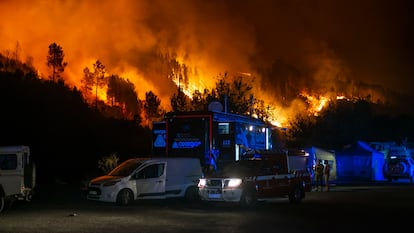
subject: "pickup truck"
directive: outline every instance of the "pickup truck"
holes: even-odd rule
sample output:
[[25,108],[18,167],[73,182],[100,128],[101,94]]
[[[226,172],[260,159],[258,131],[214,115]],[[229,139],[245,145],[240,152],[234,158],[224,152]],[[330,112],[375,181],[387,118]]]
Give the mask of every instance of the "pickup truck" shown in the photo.
[[276,154],[256,157],[245,160],[231,161],[223,165],[221,169],[216,174],[212,174],[201,178],[198,184],[200,200],[210,202],[229,202],[238,203],[243,207],[254,207],[258,201],[272,198],[283,197],[288,198],[290,203],[300,203],[305,197],[305,193],[312,191],[311,182],[311,174],[305,170],[289,170],[288,155],[281,153],[274,153]]

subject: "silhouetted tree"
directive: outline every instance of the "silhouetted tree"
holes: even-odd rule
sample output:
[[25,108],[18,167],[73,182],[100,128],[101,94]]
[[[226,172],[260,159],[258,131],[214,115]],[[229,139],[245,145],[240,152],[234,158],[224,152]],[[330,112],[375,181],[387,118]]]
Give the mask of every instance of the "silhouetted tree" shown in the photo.
[[[255,114],[262,119],[267,120],[270,116],[270,111],[269,106],[264,106],[264,101],[258,99],[254,99],[251,94],[252,86],[245,82],[243,80],[241,76],[237,77],[232,81],[228,82],[227,72],[223,75],[218,76],[215,88],[210,90],[205,88],[203,92],[196,90],[192,93],[191,99],[182,92],[180,87],[178,88],[178,92],[173,95],[171,99],[171,105],[174,111],[178,111],[181,112],[194,110],[195,111],[200,111],[207,110],[209,103],[216,101],[221,102],[227,111],[235,114],[248,115]],[[255,108],[261,108],[256,110]]]
[[121,99],[124,104],[126,112],[128,115],[128,119],[136,118],[135,119],[135,121],[138,121],[137,116],[139,116],[141,111],[141,103],[135,90],[135,86],[132,82],[127,79],[126,81],[124,80],[122,87],[122,94],[123,92],[122,99]]
[[231,84],[230,89],[230,97],[229,106],[232,111],[237,114],[251,115],[253,112],[253,108],[254,100],[253,96],[251,92],[252,88],[252,86],[247,84],[246,82],[243,82],[242,77],[238,76]]
[[153,121],[159,120],[162,116],[164,112],[160,107],[161,101],[152,91],[150,91],[145,93],[144,110],[145,115],[147,122],[147,126],[149,126],[149,123]]
[[210,91],[208,89],[204,89],[203,93],[198,90],[195,90],[192,95],[192,98],[190,102],[191,106],[191,109],[195,111],[202,111],[207,110],[209,102]]
[[172,56],[169,61],[168,65],[169,67],[169,71],[168,78],[172,80],[182,89],[186,89],[188,86],[189,81],[188,76],[188,69],[185,64],[181,65],[176,59],[176,55],[172,55]]
[[106,69],[105,71],[105,67],[101,61],[97,60],[93,65],[94,69],[95,91],[95,99],[96,107],[98,107],[98,89],[106,85],[105,75]]
[[95,80],[94,74],[90,71],[88,67],[85,67],[83,71],[84,74],[81,80],[81,88],[80,88],[84,96],[88,99],[87,97],[91,94],[94,86]]
[[313,115],[303,114],[298,114],[293,118],[295,119],[291,119],[286,135],[287,141],[286,143],[287,147],[299,148],[301,147],[313,145],[310,141],[312,138],[312,132],[316,123],[316,119]]
[[188,100],[189,98],[182,92],[180,88],[178,88],[178,92],[173,94],[173,95],[170,100],[173,111],[178,112],[182,112],[189,111],[191,110],[188,101],[190,100]]
[[2,68],[6,70],[13,71],[11,70],[21,69],[21,62],[19,62],[21,47],[19,42],[17,41],[13,50],[5,50],[3,56]]
[[237,77],[229,83],[228,81],[227,73],[223,74],[225,75],[218,76],[218,80],[216,83],[215,92],[211,92],[216,94],[216,98],[220,101],[227,110],[229,112],[237,114],[246,115],[250,115],[250,107],[255,103],[251,103],[251,94],[252,86],[243,81],[241,76]]
[[137,94],[135,90],[135,85],[131,82],[122,78],[117,75],[111,75],[108,79],[107,97],[110,102],[112,106],[118,106],[121,108],[122,114],[128,118],[133,118],[134,116],[136,121],[137,120],[136,116],[138,116],[140,112],[141,107],[140,106],[140,102]]
[[49,45],[49,49],[47,57],[47,66],[52,69],[52,73],[50,77],[50,78],[54,83],[55,79],[61,79],[61,75],[64,71],[65,67],[67,66],[67,62],[64,62],[64,53],[62,47],[56,44],[57,43],[53,43]]
[[115,106],[116,102],[120,102],[121,98],[122,100],[121,94],[122,96],[121,90],[122,92],[122,86],[121,82],[122,82],[121,78],[117,75],[111,75],[110,77],[109,75],[108,81],[107,98],[111,105],[111,106]]

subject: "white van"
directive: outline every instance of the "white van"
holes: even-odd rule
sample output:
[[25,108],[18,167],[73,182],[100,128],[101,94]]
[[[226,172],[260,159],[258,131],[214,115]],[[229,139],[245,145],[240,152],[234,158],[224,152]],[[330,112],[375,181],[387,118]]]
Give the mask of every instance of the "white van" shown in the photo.
[[190,201],[198,199],[198,189],[197,185],[199,180],[202,176],[202,171],[199,159],[195,158],[134,158],[125,161],[119,165],[106,175],[94,178],[88,183],[87,199],[92,200],[117,203],[119,205],[127,205],[136,200],[143,199],[185,198]]

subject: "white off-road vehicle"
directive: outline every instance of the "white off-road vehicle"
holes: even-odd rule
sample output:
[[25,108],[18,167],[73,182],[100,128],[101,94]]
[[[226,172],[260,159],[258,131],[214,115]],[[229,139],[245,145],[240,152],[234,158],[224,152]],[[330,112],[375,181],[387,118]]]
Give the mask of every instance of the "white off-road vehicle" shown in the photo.
[[28,146],[20,145],[18,146],[6,146],[0,147],[0,213],[4,211],[11,206],[14,201],[18,200],[27,201],[31,201],[34,188],[36,184],[36,173],[34,163],[30,159],[30,149]]

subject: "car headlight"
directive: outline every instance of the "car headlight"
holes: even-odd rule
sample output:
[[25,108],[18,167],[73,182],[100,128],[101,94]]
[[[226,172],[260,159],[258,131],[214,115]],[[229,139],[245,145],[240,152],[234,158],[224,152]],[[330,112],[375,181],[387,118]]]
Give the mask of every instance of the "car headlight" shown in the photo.
[[200,188],[204,187],[206,184],[206,179],[199,179],[198,186]]
[[112,180],[114,181],[110,181],[103,184],[103,186],[112,186],[121,181],[119,180]]
[[242,184],[242,179],[236,178],[234,179],[230,179],[228,183],[228,187],[236,187],[240,186],[241,182]]

